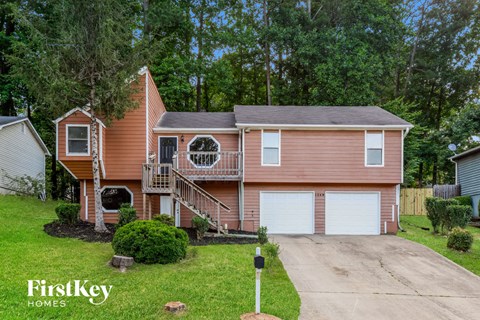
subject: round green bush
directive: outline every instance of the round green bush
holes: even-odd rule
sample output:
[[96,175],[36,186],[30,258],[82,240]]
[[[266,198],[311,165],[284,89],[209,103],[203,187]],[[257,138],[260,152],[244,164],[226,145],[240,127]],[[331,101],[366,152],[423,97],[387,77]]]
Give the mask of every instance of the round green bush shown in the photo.
[[468,251],[471,247],[473,243],[473,235],[468,231],[458,227],[457,227],[453,229],[452,230],[448,236],[447,247],[458,251],[464,251],[464,252]]
[[130,223],[118,229],[115,234],[112,244],[115,254],[133,257],[137,263],[151,264],[156,263],[165,264],[177,262],[185,257],[189,241],[186,232],[180,229],[155,221],[150,221],[138,220]]
[[170,226],[174,226],[175,224],[175,219],[174,217],[167,214],[158,214],[160,215],[155,215],[153,218],[153,220],[157,221]]

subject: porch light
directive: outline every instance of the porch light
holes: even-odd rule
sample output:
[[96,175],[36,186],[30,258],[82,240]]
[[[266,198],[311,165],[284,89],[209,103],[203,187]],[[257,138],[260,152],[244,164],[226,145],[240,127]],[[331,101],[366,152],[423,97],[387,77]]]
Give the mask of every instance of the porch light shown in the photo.
[[184,140],[184,135],[182,134],[180,138],[180,139],[183,144]]

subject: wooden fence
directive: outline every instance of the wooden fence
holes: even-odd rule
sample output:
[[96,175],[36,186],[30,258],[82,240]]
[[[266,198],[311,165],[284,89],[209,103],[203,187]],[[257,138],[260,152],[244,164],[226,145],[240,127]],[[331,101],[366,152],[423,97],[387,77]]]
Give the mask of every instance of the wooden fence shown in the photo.
[[460,185],[434,185],[433,188],[433,193],[435,197],[440,197],[446,199],[462,195],[461,194],[461,189]]
[[407,188],[401,189],[400,196],[400,215],[426,215],[426,210],[424,204],[426,198],[433,196],[433,188]]

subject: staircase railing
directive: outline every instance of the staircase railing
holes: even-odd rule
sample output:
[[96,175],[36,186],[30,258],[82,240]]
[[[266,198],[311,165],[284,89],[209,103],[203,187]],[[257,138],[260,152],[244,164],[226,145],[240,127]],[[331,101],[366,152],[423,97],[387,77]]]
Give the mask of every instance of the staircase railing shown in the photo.
[[242,175],[242,152],[236,151],[208,152],[197,152],[181,151],[175,153],[173,160],[174,168],[187,177],[191,177],[196,180],[239,180]]
[[174,189],[175,183],[172,173],[172,164],[148,163],[150,164],[142,164],[142,192],[147,193],[172,193]]
[[221,210],[228,212],[231,210],[228,206],[194,183],[175,169],[171,170],[175,181],[175,186],[174,197],[191,211],[199,216],[207,219],[212,227],[216,228],[218,233],[223,232],[224,229],[221,223]]

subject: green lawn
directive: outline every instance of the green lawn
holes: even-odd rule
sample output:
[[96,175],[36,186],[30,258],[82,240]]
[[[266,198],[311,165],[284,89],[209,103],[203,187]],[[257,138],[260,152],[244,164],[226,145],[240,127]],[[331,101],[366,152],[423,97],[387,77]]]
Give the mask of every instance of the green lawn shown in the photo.
[[[55,202],[43,203],[34,199],[0,195],[0,319],[189,319],[238,319],[242,313],[254,311],[254,288],[255,274],[253,266],[254,245],[212,245],[195,249],[195,255],[189,247],[189,258],[178,264],[170,265],[135,265],[125,274],[107,266],[113,252],[110,244],[88,243],[73,239],[52,238],[43,232],[43,225],[55,219]],[[53,298],[66,301],[66,307],[29,307],[27,302],[48,299],[37,296],[30,299],[27,295],[27,280],[45,279],[51,285],[85,279],[96,285],[113,285],[109,298],[104,304],[97,306],[91,305],[86,297]],[[262,273],[262,312],[273,314],[283,319],[298,319],[300,299],[280,262],[275,267]],[[165,302],[178,300],[187,304],[188,311],[180,316],[173,316],[162,311]]]
[[[454,250],[448,249],[446,245],[447,241],[447,236],[439,235],[433,235],[430,222],[426,216],[401,216],[401,226],[408,232],[398,232],[397,235],[406,239],[420,243],[430,248],[472,272],[480,276],[480,228],[468,227],[467,228],[474,236],[474,241],[471,251],[466,253],[458,252]],[[430,231],[423,230],[419,227],[426,227],[430,228]]]

